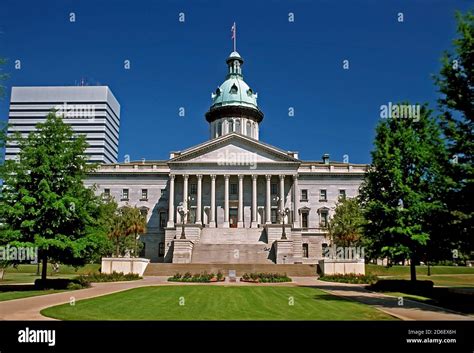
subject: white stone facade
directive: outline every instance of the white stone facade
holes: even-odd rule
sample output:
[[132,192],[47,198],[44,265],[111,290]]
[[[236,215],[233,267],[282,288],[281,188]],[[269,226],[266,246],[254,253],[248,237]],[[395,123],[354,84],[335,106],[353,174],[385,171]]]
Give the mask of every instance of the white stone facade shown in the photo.
[[177,152],[171,152],[169,160],[102,165],[87,180],[88,185],[96,185],[98,194],[109,194],[117,200],[120,206],[138,206],[147,215],[148,231],[141,238],[145,245],[144,256],[153,262],[198,263],[298,263],[317,264],[322,258],[322,245],[328,243],[326,226],[340,197],[356,197],[367,166],[329,161],[329,156],[325,155],[322,161],[301,161],[296,152],[286,151],[259,141],[259,125],[263,119],[263,113],[257,105],[257,95],[243,80],[241,68],[243,60],[236,51],[227,58],[228,74],[225,81],[212,95],[213,103],[206,115],[209,126],[210,139],[202,144]]
[[[181,152],[175,152],[169,161],[141,162],[103,165],[86,181],[89,186],[95,185],[99,194],[109,193],[121,206],[129,205],[141,208],[147,215],[148,229],[142,240],[145,244],[144,256],[154,262],[173,262],[174,240],[180,238],[184,227],[185,238],[193,245],[179,244],[180,249],[191,249],[187,256],[180,254],[179,258],[193,262],[192,251],[197,251],[206,245],[222,245],[222,251],[229,251],[230,238],[239,245],[248,244],[247,252],[253,251],[250,245],[255,245],[256,253],[258,245],[264,245],[269,249],[267,262],[278,262],[277,254],[272,254],[272,249],[282,237],[283,221],[279,212],[282,208],[289,210],[284,219],[286,236],[293,249],[284,259],[284,263],[317,263],[322,257],[322,245],[328,242],[325,224],[333,213],[340,196],[356,197],[367,165],[335,163],[329,161],[307,162],[296,159],[293,152],[285,152],[243,135],[232,133],[210,140],[203,144]],[[178,209],[180,202],[188,211],[184,224]],[[253,160],[251,164],[235,163],[236,154],[243,160]],[[224,260],[217,254],[207,259],[210,263]],[[241,252],[240,256],[246,260],[253,258]],[[196,254],[195,258],[206,261]],[[241,230],[252,229],[250,233]],[[254,261],[264,261],[260,258]]]

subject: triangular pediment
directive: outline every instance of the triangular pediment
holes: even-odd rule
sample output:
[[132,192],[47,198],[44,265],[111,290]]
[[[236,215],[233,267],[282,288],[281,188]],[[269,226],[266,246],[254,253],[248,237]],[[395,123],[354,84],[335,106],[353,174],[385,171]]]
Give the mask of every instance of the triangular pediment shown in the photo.
[[206,142],[202,144],[190,148],[180,153],[168,162],[172,163],[176,162],[199,163],[226,164],[235,162],[236,164],[255,163],[264,163],[293,162],[297,163],[300,161],[286,152],[275,147],[247,137],[233,133]]

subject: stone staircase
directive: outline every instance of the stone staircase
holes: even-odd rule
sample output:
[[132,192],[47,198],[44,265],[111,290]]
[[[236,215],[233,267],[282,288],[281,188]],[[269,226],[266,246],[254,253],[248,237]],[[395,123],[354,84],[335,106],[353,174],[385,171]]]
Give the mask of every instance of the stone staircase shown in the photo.
[[263,228],[203,228],[201,231],[199,243],[202,244],[263,244],[267,242],[267,240]]
[[302,277],[317,276],[317,265],[299,264],[223,264],[201,264],[197,263],[183,264],[161,263],[149,263],[143,276],[171,276],[177,273],[184,273],[189,272],[193,274],[198,273],[216,273],[220,270],[227,278],[230,270],[235,270],[237,276],[241,276],[245,273],[257,272],[274,273],[285,273],[289,276],[298,277]]
[[224,263],[231,264],[236,264],[240,263],[249,264],[272,264],[273,262],[271,255],[271,248],[267,243],[255,244],[206,244],[200,242],[194,246],[192,254],[191,263],[220,264]]

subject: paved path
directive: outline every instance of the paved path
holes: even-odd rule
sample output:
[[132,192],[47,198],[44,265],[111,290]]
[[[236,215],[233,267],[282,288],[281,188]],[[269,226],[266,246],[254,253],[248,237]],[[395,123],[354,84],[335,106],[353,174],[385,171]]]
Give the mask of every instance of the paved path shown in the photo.
[[404,320],[474,320],[473,316],[464,315],[450,310],[418,302],[413,300],[403,299],[403,305],[399,305],[399,298],[375,292],[371,292],[365,289],[363,285],[320,281],[314,278],[302,278],[296,279],[297,285],[314,287],[325,291],[331,294],[360,302],[374,307],[388,314]]
[[[473,320],[474,317],[463,315],[444,309],[410,300],[404,299],[404,305],[399,307],[397,298],[367,291],[360,285],[355,285],[320,281],[313,277],[293,277],[293,283],[275,283],[258,284],[259,286],[266,285],[272,286],[276,285],[283,286],[308,286],[323,290],[331,294],[364,303],[403,320]],[[71,302],[71,298],[78,300],[90,298],[144,286],[169,285],[177,285],[172,282],[167,282],[167,277],[159,276],[152,276],[137,281],[123,282],[95,283],[91,288],[73,291],[13,300],[0,302],[0,320],[54,320],[41,315],[40,311],[48,307]],[[227,282],[213,283],[209,285],[241,285],[249,286],[257,284],[237,282],[231,283]],[[199,283],[179,283],[179,285],[203,285]]]

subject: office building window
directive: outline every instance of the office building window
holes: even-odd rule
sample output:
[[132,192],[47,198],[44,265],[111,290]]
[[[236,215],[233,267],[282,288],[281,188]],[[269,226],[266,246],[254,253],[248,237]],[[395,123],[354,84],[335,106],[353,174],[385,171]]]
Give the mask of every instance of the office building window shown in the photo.
[[327,190],[325,189],[321,189],[320,192],[320,201],[327,201]]
[[306,189],[302,189],[301,192],[301,201],[308,201],[308,190]]

